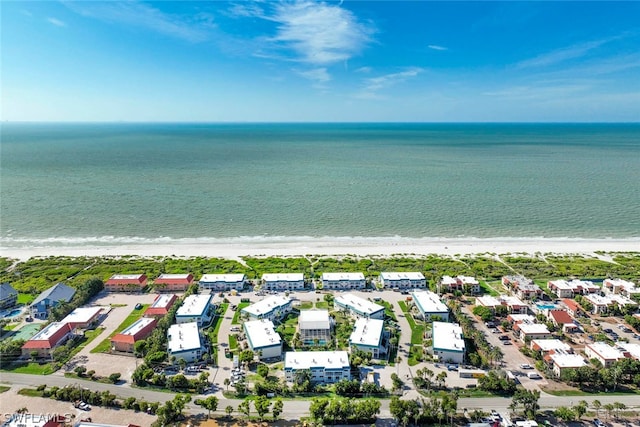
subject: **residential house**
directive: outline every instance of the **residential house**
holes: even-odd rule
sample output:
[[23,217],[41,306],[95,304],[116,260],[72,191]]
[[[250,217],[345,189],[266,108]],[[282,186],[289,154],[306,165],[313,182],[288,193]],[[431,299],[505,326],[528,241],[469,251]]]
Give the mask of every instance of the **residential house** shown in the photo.
[[12,307],[16,305],[17,303],[18,292],[8,283],[2,283],[0,286],[0,309],[4,309]]
[[76,291],[76,290],[62,283],[59,283],[42,292],[29,306],[32,317],[39,319],[47,319],[52,308],[63,302],[68,303],[73,297]]

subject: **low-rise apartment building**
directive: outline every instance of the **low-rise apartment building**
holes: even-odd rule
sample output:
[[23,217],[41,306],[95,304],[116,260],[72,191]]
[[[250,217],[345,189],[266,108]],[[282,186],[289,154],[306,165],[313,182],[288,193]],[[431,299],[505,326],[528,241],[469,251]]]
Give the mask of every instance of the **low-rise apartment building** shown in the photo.
[[160,294],[156,296],[153,302],[145,311],[144,316],[147,317],[155,317],[157,318],[165,316],[173,306],[177,300],[177,296],[173,294]]
[[22,357],[27,358],[32,357],[32,354],[36,354],[36,357],[41,358],[51,358],[55,348],[61,345],[74,336],[73,331],[69,324],[64,322],[54,322],[49,324],[37,333],[22,346]]
[[130,353],[134,352],[135,343],[140,340],[144,339],[150,335],[156,326],[157,322],[157,319],[149,317],[142,317],[121,332],[111,338],[111,347],[112,351],[126,352]]
[[594,342],[586,345],[584,351],[586,355],[589,359],[595,359],[599,361],[603,367],[608,368],[615,362],[625,357],[622,351],[616,348],[611,346],[604,342]]
[[332,320],[329,314],[328,310],[302,310],[298,319],[298,326],[301,342],[307,346],[323,346],[330,342],[331,338]]
[[154,288],[156,292],[167,292],[184,291],[188,289],[194,282],[194,276],[191,274],[162,274],[154,280]]
[[509,287],[519,298],[528,299],[535,299],[540,297],[543,293],[542,289],[537,285],[532,280],[520,275],[514,276],[503,276],[502,281],[503,285]]
[[350,273],[323,273],[321,278],[322,284],[322,288],[325,290],[340,290],[363,289],[366,287],[366,280],[364,274],[359,272],[354,272]]
[[290,297],[283,295],[273,295],[243,308],[241,312],[249,317],[249,318],[254,320],[267,319],[273,322],[278,321],[287,315],[292,309],[292,300]]
[[507,295],[500,295],[499,297],[495,297],[488,295],[487,295],[476,298],[476,305],[489,308],[495,311],[495,307],[503,306],[507,308],[508,313],[525,314],[528,312],[528,305],[521,301],[518,297]]
[[198,323],[194,322],[190,322],[171,325],[168,330],[168,357],[175,356],[176,360],[184,359],[188,363],[196,362],[200,360],[203,354],[206,350],[203,344],[202,338],[199,331]]
[[385,308],[368,300],[352,294],[341,294],[334,297],[334,308],[337,310],[346,310],[352,315],[359,318],[365,318],[384,319]]
[[277,274],[263,274],[261,282],[262,284],[262,289],[281,292],[286,291],[290,291],[303,290],[305,282],[303,273],[279,273]]
[[533,339],[530,344],[530,348],[534,351],[541,353],[543,356],[550,353],[572,353],[573,351],[571,346],[562,341],[558,339]]
[[637,306],[637,303],[630,299],[622,295],[618,294],[609,294],[602,296],[598,294],[590,294],[583,297],[593,306],[592,313],[597,314],[607,313],[611,306],[615,305],[622,306]]
[[354,330],[350,336],[349,343],[351,351],[355,349],[371,354],[373,359],[381,359],[387,352],[385,341],[384,320],[376,319],[359,318],[355,324]]
[[475,277],[461,275],[454,277],[449,276],[445,275],[440,280],[438,284],[440,292],[450,292],[459,291],[467,293],[471,293],[475,294],[480,292],[480,285],[478,281]]
[[576,369],[587,365],[587,364],[583,357],[579,355],[571,353],[567,353],[560,351],[550,354],[545,357],[545,360],[549,359],[548,362],[550,362],[551,368],[555,375],[559,378],[564,370],[569,369]]
[[432,354],[441,361],[461,364],[464,362],[465,348],[465,343],[463,337],[462,328],[457,324],[434,321],[432,325]]
[[201,289],[208,289],[214,291],[229,291],[233,289],[238,290],[242,290],[246,281],[246,276],[243,274],[204,274],[198,282]]
[[424,276],[421,272],[380,272],[380,282],[384,288],[391,289],[401,289],[426,288],[426,280]]
[[621,294],[622,295],[631,298],[632,296],[640,294],[640,287],[633,282],[617,278],[615,279],[605,279],[603,282],[603,289],[605,293]]
[[275,330],[273,322],[266,319],[257,320],[244,322],[243,326],[250,349],[255,353],[260,360],[278,358],[282,357],[282,340],[280,336]]
[[423,319],[428,320],[435,317],[445,321],[449,320],[449,308],[443,303],[438,295],[429,291],[418,291],[411,293],[411,301],[418,310],[419,314]]
[[104,307],[96,306],[98,307],[79,307],[75,309],[64,318],[61,322],[70,324],[71,329],[81,328],[79,329],[89,329],[97,325],[100,321]]
[[203,294],[194,294],[188,296],[183,302],[176,312],[176,322],[177,324],[196,322],[199,327],[205,326],[211,321],[213,312],[215,308],[211,303],[212,297],[211,295]]
[[548,282],[548,288],[560,298],[572,298],[576,295],[585,295],[593,293],[599,293],[601,289],[591,281],[587,281],[575,279],[570,281],[562,280],[554,280]]
[[552,336],[546,325],[542,324],[525,322],[514,323],[513,328],[514,332],[518,335],[519,339],[523,342],[527,342],[531,340],[551,338]]
[[117,274],[111,276],[105,283],[104,288],[109,292],[141,292],[147,285],[147,276],[144,274]]
[[308,352],[286,352],[284,367],[285,377],[288,382],[293,382],[296,372],[303,370],[308,370],[311,375],[311,381],[314,383],[321,383],[332,384],[344,379],[351,380],[351,371],[349,361],[349,354],[345,351],[310,351]]

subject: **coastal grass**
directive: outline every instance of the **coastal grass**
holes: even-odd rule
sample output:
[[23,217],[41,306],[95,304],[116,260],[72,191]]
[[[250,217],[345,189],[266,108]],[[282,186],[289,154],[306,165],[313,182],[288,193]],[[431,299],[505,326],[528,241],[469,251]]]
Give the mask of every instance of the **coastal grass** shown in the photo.
[[397,322],[397,320],[392,304],[386,301],[381,301],[376,304],[379,304],[385,307],[385,316],[395,322]]
[[43,397],[43,391],[31,388],[23,388],[18,391],[17,394],[24,396],[33,397]]
[[237,307],[236,311],[232,320],[232,325],[236,325],[240,324],[239,319],[240,321],[241,311],[242,309],[250,305],[252,303],[246,302],[241,302]]
[[7,386],[0,386],[0,394],[5,392],[11,389],[11,387]]
[[20,292],[22,293],[18,293],[17,300],[17,304],[27,305],[31,303],[35,298],[35,295],[28,293],[24,293]]
[[29,362],[10,369],[2,369],[1,371],[23,374],[38,375],[49,375],[56,371],[51,363],[41,364],[34,362]]
[[305,301],[301,303],[298,308],[301,310],[308,310],[313,308],[314,303],[309,301]]
[[486,294],[496,297],[500,295],[500,292],[496,289],[498,289],[502,286],[500,281],[494,281],[490,282],[484,281],[479,281],[480,287],[483,293]]
[[117,334],[121,332],[141,318],[144,313],[144,311],[148,308],[149,304],[144,304],[141,309],[135,310],[130,313],[125,319],[115,330],[110,336],[106,338],[90,351],[90,353],[102,353],[109,352],[111,347],[111,343],[110,339]]

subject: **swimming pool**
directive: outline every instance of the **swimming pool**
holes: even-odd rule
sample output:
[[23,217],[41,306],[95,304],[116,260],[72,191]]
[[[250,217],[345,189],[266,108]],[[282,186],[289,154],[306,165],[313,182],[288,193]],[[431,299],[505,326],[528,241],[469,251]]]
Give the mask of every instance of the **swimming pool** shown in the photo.
[[554,304],[548,304],[550,303],[544,304],[539,303],[535,305],[538,310],[550,310],[558,308],[558,306]]
[[15,309],[3,314],[2,317],[5,318],[15,317],[21,314],[22,313],[22,309]]

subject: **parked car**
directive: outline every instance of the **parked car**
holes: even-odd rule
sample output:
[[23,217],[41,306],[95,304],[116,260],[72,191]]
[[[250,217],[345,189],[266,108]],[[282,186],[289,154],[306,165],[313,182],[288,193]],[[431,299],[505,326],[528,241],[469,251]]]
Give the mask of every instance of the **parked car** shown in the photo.
[[499,340],[503,340],[504,341],[509,340],[509,337],[506,335],[501,335],[499,338]]
[[502,341],[503,345],[512,345],[512,342],[510,341],[503,341],[503,343]]
[[140,310],[142,308],[142,304],[141,303],[137,303],[135,306],[135,310]]
[[611,333],[613,332],[612,329],[608,328],[604,329],[603,328],[603,332],[607,333]]
[[520,368],[522,369],[526,369],[526,370],[530,369],[534,369],[533,368],[530,364],[520,364]]
[[594,426],[599,427],[605,427],[605,424],[597,418],[593,420],[593,422]]

